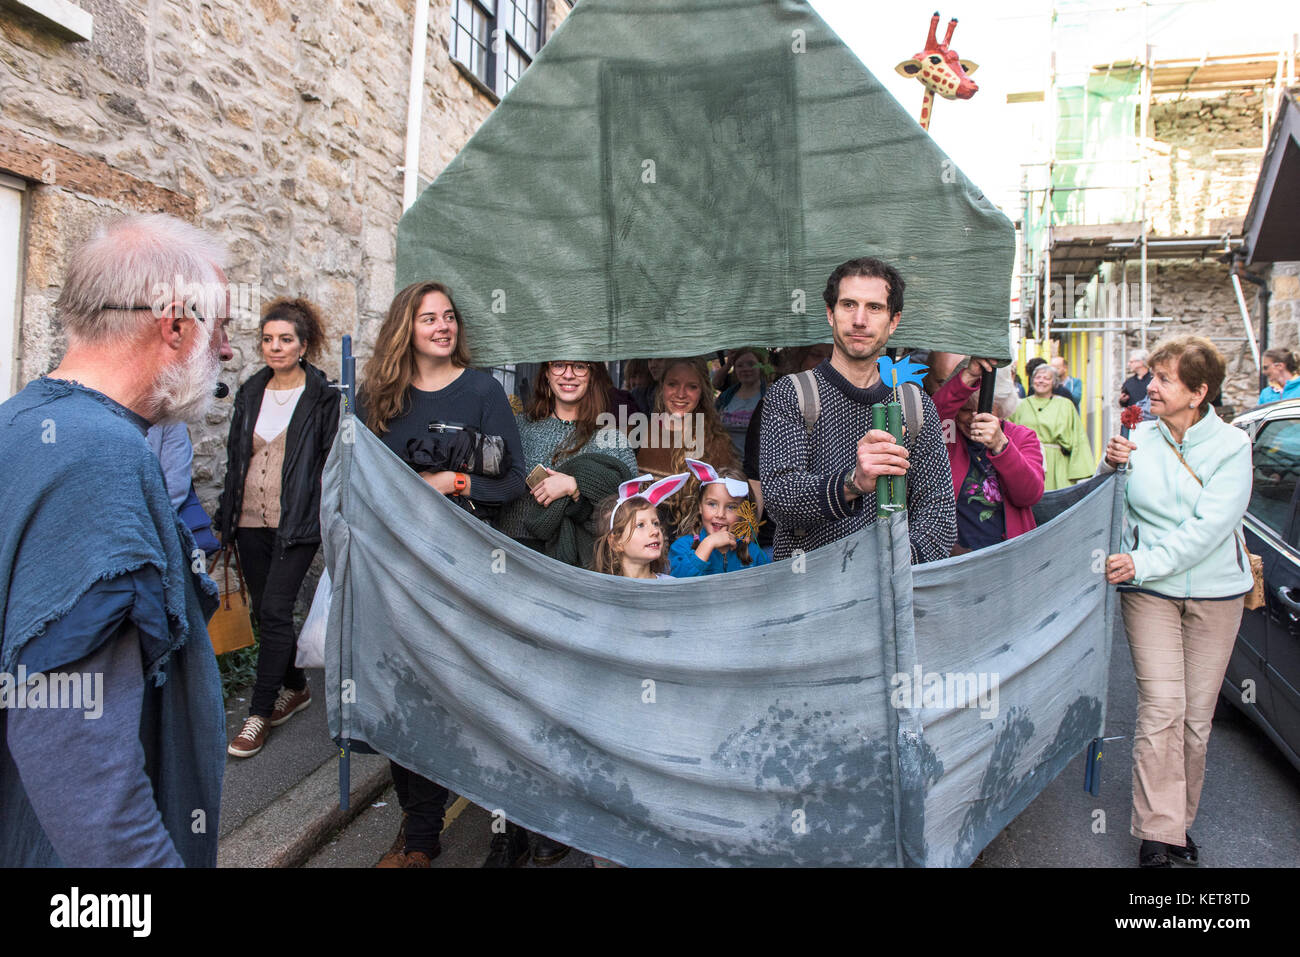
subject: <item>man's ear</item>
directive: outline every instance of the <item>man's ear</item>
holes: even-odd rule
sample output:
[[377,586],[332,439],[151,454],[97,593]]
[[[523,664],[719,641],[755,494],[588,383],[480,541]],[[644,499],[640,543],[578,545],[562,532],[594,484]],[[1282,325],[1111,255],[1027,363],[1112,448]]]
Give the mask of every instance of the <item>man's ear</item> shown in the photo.
[[164,344],[169,348],[178,351],[183,347],[186,323],[196,321],[187,317],[183,305],[174,302],[154,312],[155,328]]
[[901,311],[894,314],[891,320],[889,328],[889,335],[892,336],[901,320]]

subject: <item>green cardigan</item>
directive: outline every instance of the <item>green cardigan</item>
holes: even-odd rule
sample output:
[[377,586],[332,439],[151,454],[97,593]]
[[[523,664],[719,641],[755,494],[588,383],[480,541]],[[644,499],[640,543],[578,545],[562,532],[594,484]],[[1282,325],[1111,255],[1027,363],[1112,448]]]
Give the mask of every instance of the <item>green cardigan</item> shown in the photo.
[[591,527],[596,503],[616,494],[619,484],[634,477],[631,470],[621,459],[602,453],[583,453],[569,458],[556,467],[556,471],[573,476],[577,482],[580,496],[577,502],[565,496],[544,508],[527,496],[524,523],[528,536],[543,541],[545,555],[567,564],[590,568],[592,560],[596,536],[604,531]]

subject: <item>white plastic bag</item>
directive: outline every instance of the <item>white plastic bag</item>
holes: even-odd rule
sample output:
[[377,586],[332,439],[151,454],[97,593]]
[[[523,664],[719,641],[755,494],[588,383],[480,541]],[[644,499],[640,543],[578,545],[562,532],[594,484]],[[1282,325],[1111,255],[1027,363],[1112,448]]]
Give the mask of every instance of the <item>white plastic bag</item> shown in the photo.
[[298,639],[295,664],[300,668],[324,668],[324,647],[332,594],[332,586],[328,570],[324,570],[321,576],[306,619]]

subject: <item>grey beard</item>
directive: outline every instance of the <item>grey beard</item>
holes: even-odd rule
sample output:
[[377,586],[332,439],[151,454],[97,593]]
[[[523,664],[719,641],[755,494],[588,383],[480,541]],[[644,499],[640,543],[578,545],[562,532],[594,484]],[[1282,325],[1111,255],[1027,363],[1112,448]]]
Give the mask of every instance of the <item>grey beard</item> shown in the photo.
[[182,361],[166,366],[157,379],[151,397],[158,423],[200,423],[213,405],[215,385],[220,372],[220,359],[212,354],[206,341],[200,339],[191,355]]

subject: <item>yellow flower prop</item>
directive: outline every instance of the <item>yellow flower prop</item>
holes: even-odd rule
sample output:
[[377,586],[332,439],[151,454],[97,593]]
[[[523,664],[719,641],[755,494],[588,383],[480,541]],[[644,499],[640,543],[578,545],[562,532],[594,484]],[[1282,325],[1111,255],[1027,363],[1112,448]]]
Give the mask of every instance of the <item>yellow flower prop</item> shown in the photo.
[[766,522],[758,517],[755,504],[751,501],[745,501],[737,508],[737,512],[740,517],[738,521],[731,526],[732,533],[738,539],[748,542],[756,541],[759,530]]

